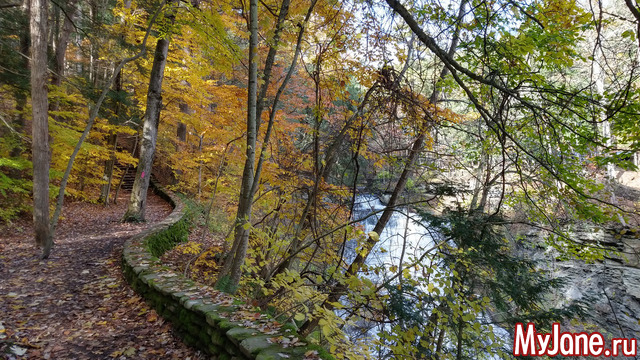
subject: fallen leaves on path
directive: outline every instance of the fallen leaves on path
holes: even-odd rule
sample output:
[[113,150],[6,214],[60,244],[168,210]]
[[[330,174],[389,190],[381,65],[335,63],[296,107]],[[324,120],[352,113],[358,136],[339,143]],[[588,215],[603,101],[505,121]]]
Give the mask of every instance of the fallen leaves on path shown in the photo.
[[31,226],[25,222],[15,224],[9,228],[0,229],[0,358],[9,359],[205,359],[204,355],[182,343],[170,326],[136,294],[130,288],[123,277],[120,265],[123,244],[126,239],[169,214],[171,207],[156,195],[149,195],[146,213],[148,224],[124,224],[119,222],[126,207],[127,194],[122,193],[117,205],[104,206],[95,204],[73,203],[67,204],[50,259],[42,261],[38,258],[39,250],[35,248]]

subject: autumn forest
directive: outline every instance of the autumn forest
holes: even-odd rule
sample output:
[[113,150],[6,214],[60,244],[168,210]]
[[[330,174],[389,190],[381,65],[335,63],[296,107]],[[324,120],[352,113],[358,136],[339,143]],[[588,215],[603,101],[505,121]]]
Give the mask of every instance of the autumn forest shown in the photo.
[[[205,358],[206,349],[182,345],[182,332],[165,321],[128,287],[120,268],[124,241],[167,216],[169,205],[159,193],[170,192],[184,204],[189,229],[187,239],[156,254],[162,265],[197,282],[199,287],[228,295],[248,313],[288,327],[295,333],[283,346],[311,346],[304,359],[512,359],[515,323],[535,323],[538,331],[549,332],[554,322],[573,332],[602,332],[605,339],[640,336],[640,34],[640,5],[634,0],[344,0],[0,0],[0,358]],[[40,313],[64,311],[31,307],[26,302],[46,303],[37,287],[48,283],[53,294],[74,293],[86,308],[110,313],[115,329],[136,317],[136,330],[172,338],[174,349],[159,340],[113,340],[114,347],[77,353],[71,339],[86,346],[88,327],[55,328]],[[63,290],[70,278],[102,274],[76,291]],[[102,305],[89,305],[101,290],[119,293],[101,297]],[[45,334],[64,333],[67,340],[53,340]]]

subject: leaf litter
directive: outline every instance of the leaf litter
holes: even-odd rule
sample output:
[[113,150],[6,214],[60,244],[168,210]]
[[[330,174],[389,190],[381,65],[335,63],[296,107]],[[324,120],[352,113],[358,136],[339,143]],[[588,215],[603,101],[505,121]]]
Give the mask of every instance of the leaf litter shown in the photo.
[[148,224],[124,224],[120,222],[128,199],[127,193],[122,192],[117,205],[106,206],[76,202],[66,205],[50,259],[42,261],[38,258],[39,252],[34,243],[31,224],[25,219],[0,228],[0,325],[0,359],[206,359],[205,355],[183,343],[171,327],[130,288],[123,277],[120,265],[123,244],[126,239],[168,215],[172,209],[162,199],[149,193],[146,215]]

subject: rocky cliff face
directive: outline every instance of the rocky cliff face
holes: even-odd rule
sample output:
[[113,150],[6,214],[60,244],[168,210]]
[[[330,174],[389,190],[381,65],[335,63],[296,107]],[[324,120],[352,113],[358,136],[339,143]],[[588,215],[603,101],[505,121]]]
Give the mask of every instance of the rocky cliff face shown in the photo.
[[640,338],[640,230],[636,231],[628,228],[617,228],[599,229],[585,225],[570,233],[571,238],[587,246],[595,244],[617,250],[617,254],[609,256],[601,261],[589,264],[578,260],[559,260],[559,254],[554,250],[543,245],[539,232],[531,231],[526,235],[528,242],[537,245],[534,250],[527,250],[528,255],[539,261],[540,266],[550,271],[552,276],[565,278],[567,283],[564,288],[556,293],[550,300],[554,306],[573,300],[583,300],[587,302],[590,318],[586,319],[585,324],[562,324],[563,330],[592,332],[597,331],[603,334],[607,339],[616,338]]

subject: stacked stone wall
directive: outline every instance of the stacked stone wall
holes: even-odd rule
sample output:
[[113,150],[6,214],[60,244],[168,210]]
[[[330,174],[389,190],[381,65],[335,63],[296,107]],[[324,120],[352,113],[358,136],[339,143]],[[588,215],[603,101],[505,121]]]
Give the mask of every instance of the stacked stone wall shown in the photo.
[[174,195],[156,186],[156,191],[174,207],[172,213],[159,223],[127,240],[123,252],[123,268],[125,276],[133,288],[151,304],[159,314],[172,323],[187,344],[194,346],[220,360],[233,359],[263,360],[316,358],[331,359],[323,350],[307,345],[286,347],[273,339],[296,338],[295,333],[290,329],[283,328],[275,331],[271,328],[266,332],[259,330],[265,326],[259,321],[240,321],[235,314],[241,310],[241,305],[218,291],[193,281],[163,265],[159,259],[164,252],[187,239],[189,224],[187,211],[183,203]]

